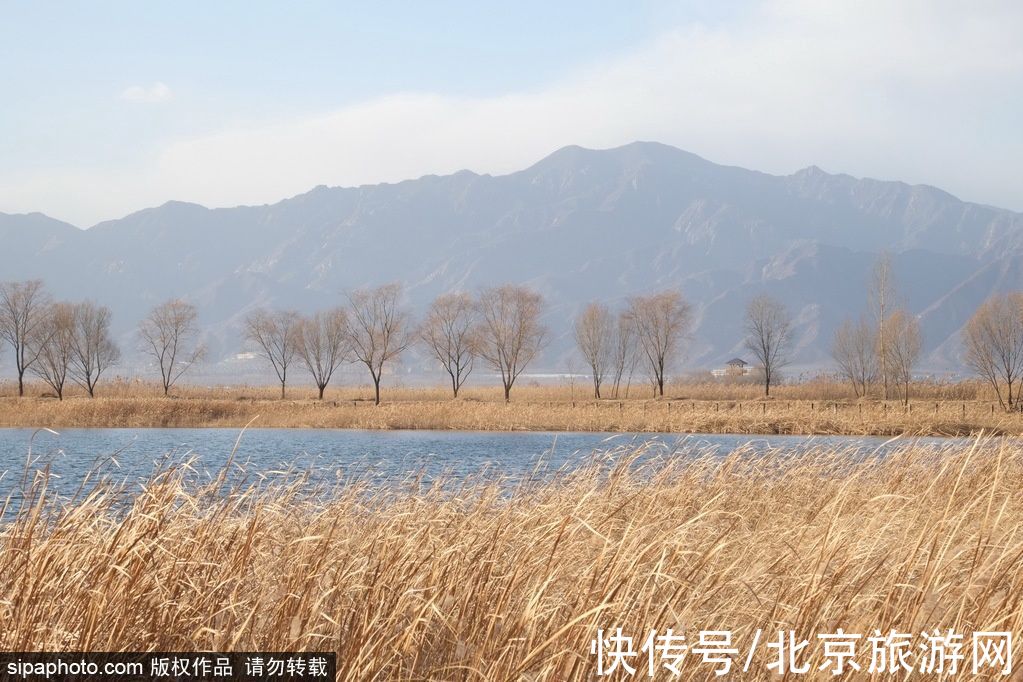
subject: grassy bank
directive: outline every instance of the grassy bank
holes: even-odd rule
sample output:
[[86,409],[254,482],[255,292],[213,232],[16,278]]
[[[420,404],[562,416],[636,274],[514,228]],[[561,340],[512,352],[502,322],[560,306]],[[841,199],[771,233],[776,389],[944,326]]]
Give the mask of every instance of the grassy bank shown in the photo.
[[[151,480],[127,514],[117,514],[115,490],[62,507],[41,497],[0,530],[0,640],[3,649],[134,650],[337,650],[340,679],[592,680],[596,663],[589,650],[597,629],[621,628],[642,640],[648,631],[730,629],[737,642],[749,643],[755,631],[797,630],[803,638],[838,629],[869,636],[875,630],[1006,630],[1023,635],[1023,488],[1023,449],[1008,442],[936,451],[913,447],[880,461],[855,461],[846,451],[821,449],[798,457],[703,457],[694,462],[661,462],[630,469],[630,451],[596,462],[557,482],[518,487],[510,496],[495,483],[463,484],[454,491],[420,490],[413,484],[388,494],[351,485],[322,502],[303,501],[294,490],[188,490],[173,470]],[[683,662],[681,679],[710,680],[712,670],[694,657]],[[768,650],[760,650],[742,679],[767,679]],[[804,657],[815,671],[822,660],[819,646],[811,646]],[[857,659],[866,671],[870,651],[864,644]]]
[[185,397],[128,397],[72,398],[68,400],[0,398],[0,427],[242,427],[255,418],[254,427],[393,429],[522,430],[775,434],[924,435],[1023,434],[1023,413],[1006,414],[992,403],[982,401],[916,400],[905,406],[900,402],[829,400],[639,400],[607,401],[522,398],[509,403],[498,400],[460,399],[419,399],[389,400],[378,406],[366,401],[336,397],[330,400],[273,400],[265,398]]

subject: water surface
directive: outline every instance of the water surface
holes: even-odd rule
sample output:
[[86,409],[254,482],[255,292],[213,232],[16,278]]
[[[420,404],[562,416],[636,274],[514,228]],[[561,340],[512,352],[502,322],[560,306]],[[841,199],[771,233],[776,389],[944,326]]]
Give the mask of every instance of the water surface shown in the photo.
[[[25,471],[35,472],[49,466],[50,486],[62,494],[73,494],[89,472],[98,469],[111,478],[133,484],[148,477],[159,463],[191,462],[197,481],[208,481],[218,473],[235,450],[232,477],[250,481],[263,477],[280,478],[290,471],[306,473],[312,481],[328,485],[355,477],[383,485],[409,480],[410,476],[462,478],[470,475],[499,476],[513,481],[536,473],[538,467],[549,472],[587,460],[594,453],[632,444],[652,443],[651,457],[688,456],[711,449],[722,456],[742,446],[765,452],[776,448],[792,454],[818,445],[848,447],[864,453],[904,445],[907,441],[877,437],[624,434],[581,432],[491,432],[288,429],[201,429],[67,429],[54,433],[29,429],[0,429],[0,496],[19,498]],[[951,439],[923,438],[912,442],[948,445]]]

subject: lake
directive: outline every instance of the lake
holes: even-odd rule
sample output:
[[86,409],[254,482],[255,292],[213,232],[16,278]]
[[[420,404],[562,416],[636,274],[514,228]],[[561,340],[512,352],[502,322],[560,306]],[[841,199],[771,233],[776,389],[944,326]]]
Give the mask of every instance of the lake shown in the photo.
[[[850,447],[865,453],[900,446],[908,441],[883,438],[839,436],[770,436],[514,432],[374,431],[310,429],[249,429],[239,436],[240,429],[65,429],[58,433],[29,429],[0,429],[0,496],[19,499],[27,461],[30,472],[50,466],[51,487],[63,495],[75,492],[89,471],[98,470],[113,479],[130,483],[147,478],[159,463],[191,461],[196,481],[208,481],[220,471],[238,442],[232,476],[234,480],[254,481],[259,476],[282,479],[290,472],[305,472],[313,482],[328,484],[359,478],[375,485],[393,484],[421,474],[428,481],[442,475],[458,479],[477,474],[517,480],[538,470],[550,472],[587,459],[591,454],[630,444],[651,443],[651,456],[688,456],[711,447],[722,456],[743,445],[762,451],[778,448],[791,454],[815,445]],[[950,444],[950,439],[920,438],[912,442],[930,444]]]

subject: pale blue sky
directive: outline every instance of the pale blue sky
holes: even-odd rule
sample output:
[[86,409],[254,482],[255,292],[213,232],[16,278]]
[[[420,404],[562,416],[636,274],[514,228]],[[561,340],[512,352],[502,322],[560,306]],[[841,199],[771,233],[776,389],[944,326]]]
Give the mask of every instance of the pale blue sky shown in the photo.
[[813,163],[837,172],[936,184],[965,198],[1022,210],[1023,15],[1017,3],[906,3],[779,0],[745,3],[594,2],[438,3],[276,3],[0,2],[0,212],[41,211],[83,226],[174,198],[214,205],[271,202],[321,184],[360,184],[464,168],[487,172],[513,171],[564,145],[610,146],[641,138],[663,140],[715,160],[784,174]]

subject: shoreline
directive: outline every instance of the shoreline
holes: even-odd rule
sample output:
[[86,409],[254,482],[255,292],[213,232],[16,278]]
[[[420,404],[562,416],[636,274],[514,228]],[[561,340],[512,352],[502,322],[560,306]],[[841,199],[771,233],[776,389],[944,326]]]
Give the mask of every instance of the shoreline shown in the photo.
[[358,400],[284,400],[224,398],[77,397],[60,401],[42,398],[0,398],[0,428],[235,428],[392,430],[650,433],[822,436],[835,435],[892,437],[897,436],[954,437],[1023,435],[1023,414],[994,411],[988,403],[976,401],[929,400],[911,401],[908,407],[896,402],[813,401],[803,400],[733,401],[717,400],[626,400],[622,401],[566,400],[538,401],[424,400],[384,401],[380,405]]

